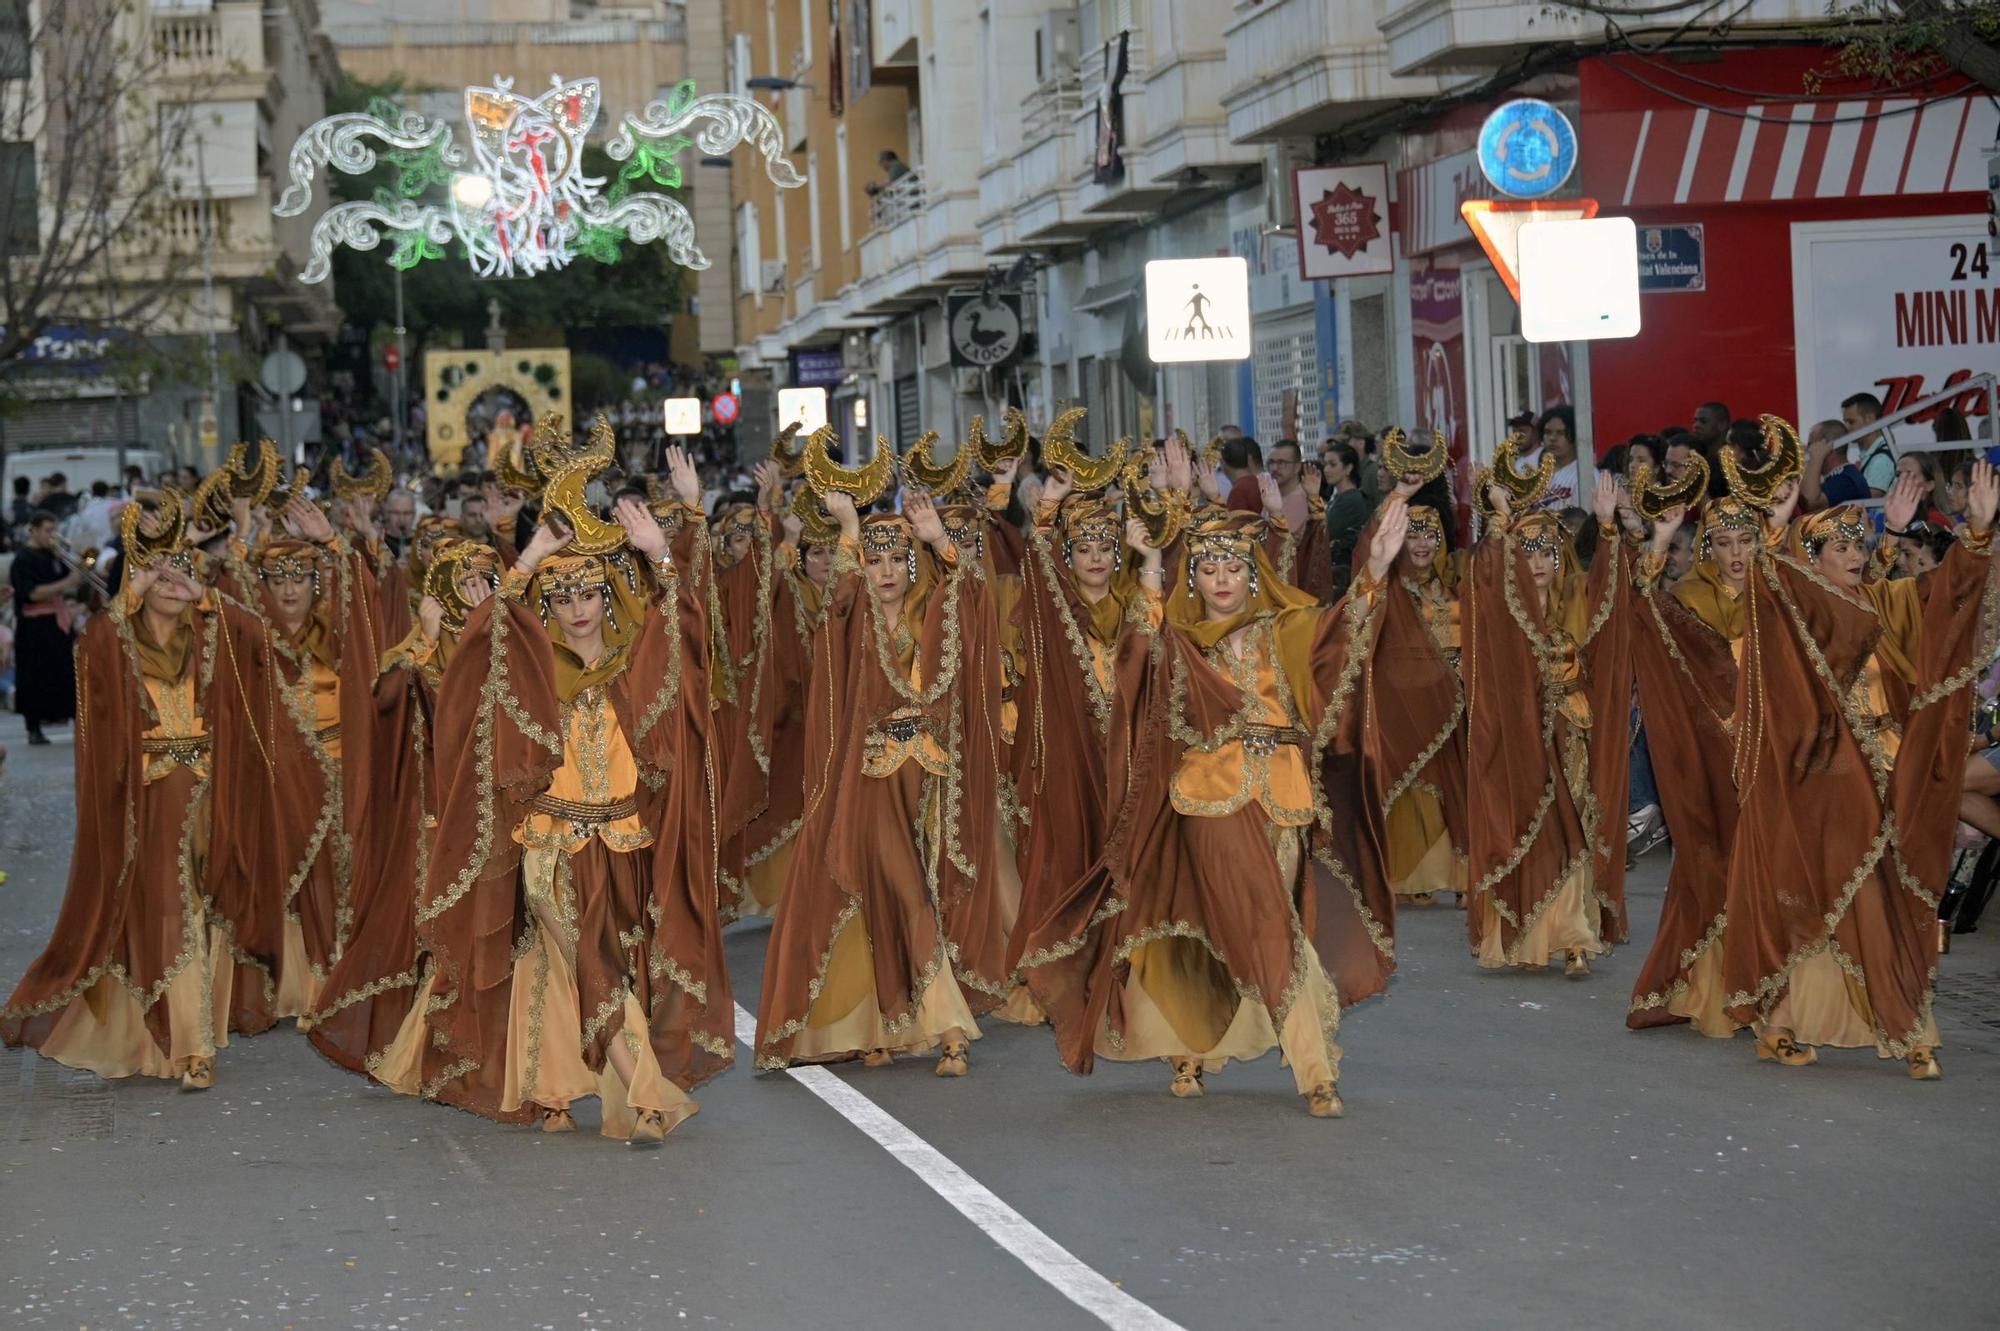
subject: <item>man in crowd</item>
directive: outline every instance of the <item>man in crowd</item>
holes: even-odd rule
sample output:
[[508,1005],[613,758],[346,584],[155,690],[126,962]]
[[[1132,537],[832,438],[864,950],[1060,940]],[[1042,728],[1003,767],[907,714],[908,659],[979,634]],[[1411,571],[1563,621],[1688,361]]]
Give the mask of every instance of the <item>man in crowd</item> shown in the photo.
[[1227,489],[1224,504],[1231,509],[1253,513],[1261,512],[1263,505],[1257,478],[1263,467],[1262,452],[1257,440],[1240,434],[1237,438],[1224,438],[1221,454],[1221,470]]
[[15,710],[24,718],[31,746],[49,744],[42,727],[72,721],[76,705],[71,611],[65,599],[81,585],[82,574],[59,557],[57,517],[44,508],[31,514],[27,527],[27,546],[16,555],[9,573],[17,611]]
[[79,498],[68,491],[66,475],[57,471],[45,478],[43,492],[36,502],[36,507],[52,515],[58,523],[66,521],[75,515],[79,506]]
[[1303,483],[1303,464],[1302,451],[1297,441],[1286,439],[1273,444],[1268,468],[1278,484],[1284,503],[1284,514],[1292,532],[1301,532],[1310,514],[1309,495]]
[[384,537],[393,556],[400,561],[404,557],[414,530],[417,514],[416,496],[412,491],[400,485],[391,490],[384,503]]
[[[1876,430],[1852,442],[1845,450],[1842,462],[1858,458],[1857,465],[1871,495],[1878,497],[1885,495],[1895,479],[1897,458],[1885,431]],[[1842,421],[1848,434],[1866,428],[1879,419],[1882,413],[1882,403],[1873,393],[1859,392],[1842,401]]]
[[[1542,455],[1554,458],[1555,468],[1551,481],[1535,507],[1557,511],[1578,505],[1581,489],[1575,412],[1572,406],[1558,405],[1542,413],[1537,423]],[[1539,462],[1540,454],[1533,460]]]

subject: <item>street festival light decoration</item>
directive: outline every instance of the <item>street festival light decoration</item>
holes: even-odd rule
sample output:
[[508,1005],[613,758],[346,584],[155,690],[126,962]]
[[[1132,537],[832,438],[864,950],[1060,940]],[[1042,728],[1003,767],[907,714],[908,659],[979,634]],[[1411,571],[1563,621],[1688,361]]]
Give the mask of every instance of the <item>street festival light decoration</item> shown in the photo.
[[[324,281],[337,246],[371,251],[389,234],[395,241],[388,263],[402,271],[443,255],[456,240],[479,277],[529,276],[562,268],[579,256],[615,263],[623,239],[641,244],[664,240],[675,263],[700,270],[710,263],[695,242],[693,219],[680,201],[643,186],[680,187],[679,153],[692,142],[704,156],[722,156],[748,141],[763,155],[767,175],[781,188],[799,187],[805,180],[785,157],[782,128],[770,110],[747,97],[696,94],[691,80],[621,121],[605,152],[622,167],[610,184],[583,171],[584,139],[599,115],[602,91],[595,77],[565,81],[558,76],[537,98],[516,94],[509,79],[465,89],[465,116],[471,138],[471,155],[455,141],[450,124],[377,100],[368,111],[335,114],[310,125],[289,153],[290,183],[273,212],[282,218],[302,214],[310,204],[315,173],[322,165],[352,176],[372,171],[380,154],[399,170],[396,186],[372,198],[334,204],[314,224],[303,282]],[[424,201],[432,186],[444,186],[446,202]]]

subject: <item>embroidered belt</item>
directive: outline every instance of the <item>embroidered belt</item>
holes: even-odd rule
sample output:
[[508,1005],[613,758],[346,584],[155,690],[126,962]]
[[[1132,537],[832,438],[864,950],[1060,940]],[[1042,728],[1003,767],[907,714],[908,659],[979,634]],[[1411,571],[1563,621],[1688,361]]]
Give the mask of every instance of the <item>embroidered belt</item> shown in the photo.
[[211,747],[211,738],[206,735],[182,737],[142,737],[140,743],[142,754],[156,756],[165,756],[183,765],[192,767],[202,755],[208,753]]
[[930,717],[924,715],[903,717],[893,717],[881,723],[879,729],[883,735],[900,743],[909,743],[921,734],[928,734],[931,729]]
[[1268,757],[1281,747],[1291,746],[1304,748],[1307,738],[1304,732],[1295,728],[1253,724],[1246,724],[1243,728],[1241,740],[1247,753]]
[[574,823],[594,826],[618,821],[636,815],[638,810],[635,798],[631,796],[609,803],[589,803],[567,800],[545,794],[537,797],[530,805],[532,810]]
[[317,740],[323,744],[339,738],[341,733],[341,727],[338,723],[320,729],[315,732]]

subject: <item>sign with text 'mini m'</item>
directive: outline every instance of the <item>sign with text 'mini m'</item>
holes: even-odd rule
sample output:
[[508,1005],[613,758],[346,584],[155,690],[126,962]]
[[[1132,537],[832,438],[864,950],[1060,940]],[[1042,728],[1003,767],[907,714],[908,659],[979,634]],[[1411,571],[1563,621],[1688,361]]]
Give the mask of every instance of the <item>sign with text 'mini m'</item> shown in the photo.
[[1148,352],[1155,363],[1181,363],[1248,359],[1252,350],[1248,265],[1242,257],[1153,260],[1145,268]]

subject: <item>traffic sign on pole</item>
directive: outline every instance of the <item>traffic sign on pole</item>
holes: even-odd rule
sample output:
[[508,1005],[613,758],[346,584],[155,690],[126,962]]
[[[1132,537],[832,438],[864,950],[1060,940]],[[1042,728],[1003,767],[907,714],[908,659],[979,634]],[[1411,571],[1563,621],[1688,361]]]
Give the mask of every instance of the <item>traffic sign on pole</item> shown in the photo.
[[1590,197],[1549,201],[1469,200],[1460,205],[1460,212],[1516,302],[1521,299],[1518,233],[1525,223],[1587,219],[1597,216],[1598,202]]
[[720,426],[730,426],[737,422],[740,412],[740,400],[735,394],[724,392],[716,395],[711,401],[710,408],[715,423]]

